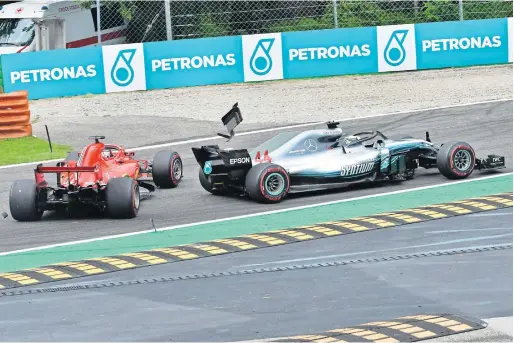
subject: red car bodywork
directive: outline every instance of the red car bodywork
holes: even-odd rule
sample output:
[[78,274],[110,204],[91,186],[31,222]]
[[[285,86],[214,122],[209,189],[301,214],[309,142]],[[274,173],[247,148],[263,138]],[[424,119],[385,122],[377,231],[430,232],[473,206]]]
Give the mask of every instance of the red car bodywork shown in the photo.
[[[47,187],[48,185],[44,177],[44,173],[57,173],[58,177],[58,186],[63,187],[91,187],[95,188],[106,185],[109,179],[116,177],[128,177],[136,179],[148,177],[146,171],[148,167],[148,161],[140,161],[133,158],[134,153],[127,153],[123,147],[111,144],[109,145],[100,142],[96,142],[85,147],[81,153],[79,161],[73,161],[61,162],[55,167],[45,167],[38,165],[35,171],[36,178],[36,182],[39,187]],[[109,156],[105,156],[105,151],[110,151]],[[111,151],[115,151],[114,155]]]
[[[70,213],[83,206],[92,206],[109,215],[113,218],[134,218],[139,211],[140,197],[140,188],[145,188],[152,193],[157,187],[164,188],[176,188],[182,179],[182,160],[177,152],[164,150],[156,153],[152,161],[134,159],[134,152],[128,152],[122,147],[118,145],[101,143],[102,136],[93,136],[95,141],[84,148],[81,153],[71,152],[63,162],[59,162],[55,167],[44,167],[40,163],[34,171],[36,179],[20,180],[14,181],[9,194],[9,205],[12,217],[19,221],[32,221],[41,219],[44,211],[65,209]],[[56,186],[50,185],[45,178],[45,174],[57,174]]]
[[[44,167],[41,163],[35,169],[35,180],[16,180],[12,185],[9,197],[11,214],[15,220],[22,221],[40,220],[44,211],[65,209],[70,213],[83,206],[92,206],[109,215],[113,218],[134,218],[138,213],[140,201],[140,188],[144,188],[151,192],[155,190],[156,186],[162,188],[172,188],[177,187],[182,178],[182,161],[179,154],[174,151],[160,151],[155,154],[152,161],[134,159],[134,152],[128,152],[121,146],[110,144],[105,144],[99,141],[104,136],[93,136],[95,141],[84,148],[81,153],[71,152],[66,159],[55,166]],[[45,178],[45,174],[56,174],[56,186],[50,185]]]

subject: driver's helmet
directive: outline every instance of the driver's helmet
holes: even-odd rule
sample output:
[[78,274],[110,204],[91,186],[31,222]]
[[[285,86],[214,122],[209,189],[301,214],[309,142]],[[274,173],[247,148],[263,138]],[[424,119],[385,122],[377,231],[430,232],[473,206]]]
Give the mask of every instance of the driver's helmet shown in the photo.
[[111,159],[117,155],[119,151],[117,148],[113,147],[105,147],[102,152],[102,157],[105,159]]
[[351,143],[359,140],[360,138],[359,136],[349,135],[347,137],[346,135],[343,139],[346,144],[350,144]]
[[106,149],[102,151],[102,157],[105,159],[109,159],[111,156],[111,151],[110,149]]

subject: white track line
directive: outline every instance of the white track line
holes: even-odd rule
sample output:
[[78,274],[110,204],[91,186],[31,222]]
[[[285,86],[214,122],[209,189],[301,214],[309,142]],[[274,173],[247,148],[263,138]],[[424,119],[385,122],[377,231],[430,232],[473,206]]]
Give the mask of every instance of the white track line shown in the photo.
[[[484,177],[480,178],[463,180],[442,184],[406,189],[384,193],[374,194],[339,200],[300,206],[277,210],[268,211],[219,219],[172,226],[157,229],[156,231],[167,231],[206,224],[211,224],[240,219],[286,212],[322,206],[372,198],[378,198],[390,195],[400,194],[429,189],[442,187],[455,184],[460,184],[486,180],[502,177],[513,174],[513,172],[505,173],[504,174]],[[154,232],[155,230],[145,230],[141,231],[128,233],[74,241],[18,250],[4,252],[0,252],[0,256],[4,256],[13,254],[40,250],[64,246],[74,245],[92,242],[125,237],[137,235]]]
[[[491,103],[508,101],[512,101],[514,99],[511,98],[507,99],[502,99],[476,102],[454,105],[441,106],[414,110],[402,111],[357,117],[353,118],[335,119],[335,121],[343,122],[381,117],[393,115],[397,115],[422,112],[427,111],[470,106]],[[175,146],[206,141],[221,139],[223,137],[217,136],[212,136],[210,137],[206,137],[159,144],[144,146],[133,148],[128,148],[127,151],[139,151],[148,150],[165,147]],[[253,131],[238,133],[237,136],[243,136],[289,129],[319,125],[325,124],[325,120],[321,122],[317,122],[284,126],[275,128],[262,129]],[[55,160],[50,160],[24,163],[0,166],[0,170],[4,169],[27,166],[43,163],[50,163],[62,161],[62,159],[53,159]]]
[[[333,119],[338,122],[343,122],[359,120],[385,116],[406,114],[423,112],[432,110],[436,110],[468,106],[498,102],[510,101],[514,100],[511,98],[509,99],[505,99],[493,100],[453,105],[442,106],[422,109],[393,112],[349,118]],[[152,145],[128,149],[126,150],[135,151],[146,150],[177,145],[181,145],[223,138],[219,136],[213,136],[211,137],[207,137],[182,141]],[[243,136],[256,134],[277,131],[295,128],[305,127],[325,124],[327,121],[319,121],[321,122],[316,122],[292,125],[273,128],[255,130],[236,134],[236,136]]]

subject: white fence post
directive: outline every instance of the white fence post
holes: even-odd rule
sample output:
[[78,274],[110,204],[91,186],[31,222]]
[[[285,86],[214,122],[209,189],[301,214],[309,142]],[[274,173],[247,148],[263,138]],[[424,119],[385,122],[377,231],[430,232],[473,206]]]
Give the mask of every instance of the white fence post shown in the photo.
[[332,0],[333,4],[333,9],[334,27],[337,28],[338,28],[338,17],[337,4],[337,0]]
[[101,0],[96,0],[97,12],[96,10],[97,28],[97,35],[98,45],[101,45],[102,43],[101,32],[101,28],[100,3]]
[[166,26],[167,40],[171,40],[173,39],[172,34],[171,12],[170,5],[170,0],[164,0],[165,8],[165,14]]

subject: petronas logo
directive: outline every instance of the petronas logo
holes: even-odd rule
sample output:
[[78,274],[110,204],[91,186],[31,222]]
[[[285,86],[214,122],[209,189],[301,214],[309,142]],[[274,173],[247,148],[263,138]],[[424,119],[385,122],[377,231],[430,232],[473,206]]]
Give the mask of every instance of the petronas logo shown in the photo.
[[203,170],[206,175],[208,175],[212,173],[212,162],[210,161],[206,161],[204,165],[204,166]]
[[260,76],[265,75],[271,71],[273,63],[270,53],[275,40],[275,38],[266,38],[258,41],[250,59],[250,68],[253,73]]
[[120,50],[116,58],[111,71],[111,78],[114,84],[120,87],[127,86],[133,81],[134,77],[134,71],[131,65],[131,63],[136,53],[136,49],[126,49],[124,50]]
[[392,33],[388,42],[384,50],[384,61],[391,66],[395,67],[401,65],[405,61],[406,55],[406,51],[404,45],[403,45],[409,31],[407,30],[397,30]]

